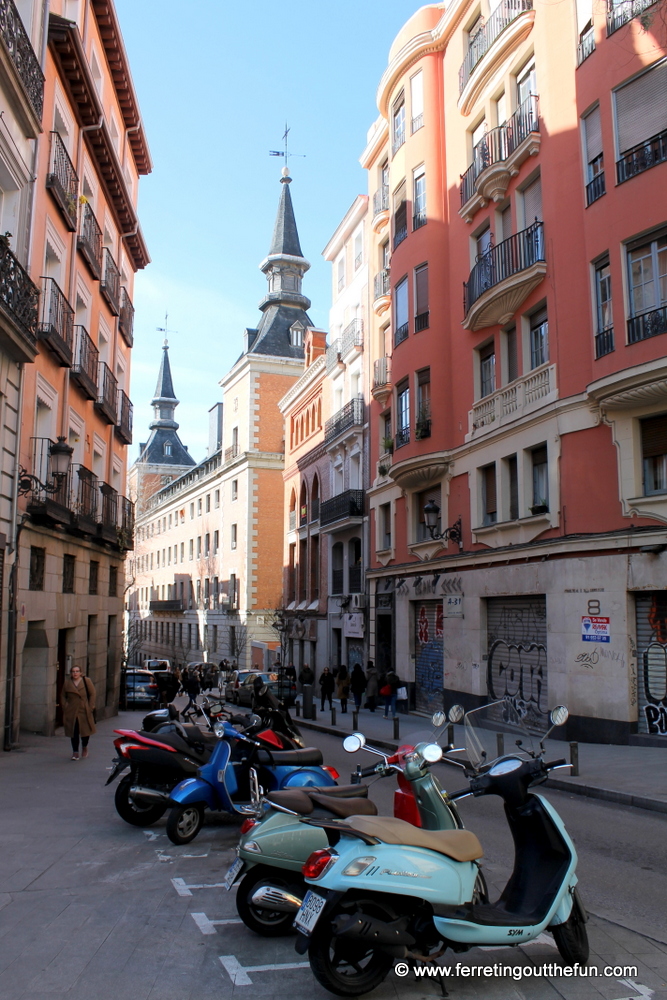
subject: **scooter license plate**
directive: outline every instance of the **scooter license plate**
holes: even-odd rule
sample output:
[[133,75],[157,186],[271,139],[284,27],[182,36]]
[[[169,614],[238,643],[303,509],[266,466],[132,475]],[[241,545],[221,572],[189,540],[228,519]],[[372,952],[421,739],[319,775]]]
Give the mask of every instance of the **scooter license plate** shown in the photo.
[[230,891],[237,877],[243,869],[244,863],[243,859],[237,858],[228,871],[224,880],[224,885],[227,891]]
[[311,934],[326,904],[326,899],[316,894],[309,890],[306,894],[300,909],[297,914],[294,922],[294,926],[298,931],[307,936]]

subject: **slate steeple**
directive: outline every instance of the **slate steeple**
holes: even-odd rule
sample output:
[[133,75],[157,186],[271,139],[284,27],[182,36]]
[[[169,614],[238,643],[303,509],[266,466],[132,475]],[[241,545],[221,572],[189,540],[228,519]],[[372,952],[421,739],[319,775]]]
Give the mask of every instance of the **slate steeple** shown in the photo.
[[168,342],[164,340],[163,351],[154,398],[150,401],[154,411],[154,418],[149,425],[151,432],[148,442],[140,447],[138,462],[175,467],[188,468],[196,464],[177,434],[179,426],[175,419],[175,409],[180,404],[175,395],[168,352]]

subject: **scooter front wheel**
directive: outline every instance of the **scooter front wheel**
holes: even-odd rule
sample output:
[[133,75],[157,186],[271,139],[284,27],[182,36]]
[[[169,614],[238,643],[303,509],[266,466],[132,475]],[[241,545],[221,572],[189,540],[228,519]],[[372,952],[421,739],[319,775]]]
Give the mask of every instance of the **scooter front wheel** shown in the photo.
[[589,945],[583,908],[578,898],[575,898],[570,916],[564,923],[550,928],[560,955],[567,965],[586,965],[589,957]]
[[186,845],[195,838],[203,825],[204,817],[204,809],[202,805],[191,805],[175,807],[170,810],[166,828],[167,834],[172,843],[179,845]]
[[[348,938],[333,937],[332,921],[342,913],[349,913],[349,906],[344,910],[336,906],[329,918],[316,926],[308,951],[311,969],[315,977],[324,988],[341,997],[355,997],[371,991],[383,982],[394,964],[394,958],[385,952],[363,941],[357,942]],[[362,910],[364,914],[385,921],[393,921],[397,916],[375,900],[357,900],[354,908]]]
[[256,867],[246,874],[238,886],[236,898],[237,912],[247,927],[259,935],[269,937],[286,935],[291,932],[296,911],[284,912],[262,908],[252,902],[252,896],[260,887],[269,885],[290,892],[302,899],[305,892],[305,885],[299,881],[296,875],[290,880],[288,873],[283,876],[278,869]]

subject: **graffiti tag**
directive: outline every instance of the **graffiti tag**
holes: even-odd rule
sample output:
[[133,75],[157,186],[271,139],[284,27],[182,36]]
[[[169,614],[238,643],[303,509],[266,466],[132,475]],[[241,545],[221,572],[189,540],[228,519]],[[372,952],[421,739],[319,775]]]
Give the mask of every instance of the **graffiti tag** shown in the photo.
[[575,659],[575,662],[592,669],[599,659],[599,652],[596,646],[591,652],[586,651],[577,655]]
[[647,703],[644,708],[647,725],[647,733],[655,735],[667,735],[667,646],[659,642],[652,642],[644,652],[643,656],[644,690]]
[[488,656],[487,675],[488,690],[493,699],[509,701],[522,719],[543,725],[543,717],[548,713],[546,648],[544,644],[533,642],[526,643],[514,642],[498,639],[491,645]]

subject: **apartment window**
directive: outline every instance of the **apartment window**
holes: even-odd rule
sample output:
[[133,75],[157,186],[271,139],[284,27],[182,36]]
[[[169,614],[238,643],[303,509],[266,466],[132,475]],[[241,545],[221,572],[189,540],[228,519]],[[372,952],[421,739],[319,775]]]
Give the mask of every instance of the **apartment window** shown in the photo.
[[216,490],[214,494],[214,506],[215,508],[219,508],[220,504],[220,490]]
[[588,206],[605,194],[604,164],[602,138],[600,110],[599,104],[583,118],[584,138],[586,153],[586,196]]
[[595,266],[596,326],[595,344],[596,350],[596,359],[614,351],[612,306],[610,265],[608,258]]
[[489,252],[492,247],[492,235],[490,227],[488,225],[476,238],[476,245],[475,243],[477,257],[479,261]]
[[194,503],[190,503],[190,519],[194,519],[195,514],[195,510]]
[[378,533],[378,549],[383,550],[391,549],[392,543],[392,535],[391,528],[392,524],[391,517],[391,503],[381,505],[378,509],[378,518],[379,522]]
[[230,604],[233,609],[237,608],[238,603],[237,584],[237,579],[236,574],[232,573],[231,572],[229,580],[229,592]]
[[75,594],[75,572],[76,556],[65,554],[63,558],[63,580],[62,593]]
[[109,570],[109,581],[108,596],[113,598],[117,597],[118,568],[114,565],[110,565]]
[[202,550],[202,540],[201,536],[198,536],[196,542],[196,554],[198,559],[201,558]]
[[424,121],[423,74],[421,71],[413,76],[410,81],[411,105],[411,132],[413,133],[423,127]]
[[180,563],[184,562],[185,554],[185,543],[181,541],[180,546]]
[[229,654],[231,657],[235,657],[237,648],[236,631],[236,625],[229,625]]
[[496,391],[496,358],[494,341],[482,347],[479,351],[480,381],[480,397],[485,397]]
[[494,464],[482,468],[481,472],[482,476],[482,499],[483,525],[490,525],[496,523],[497,519],[497,500],[496,477],[496,468]]
[[667,232],[652,239],[632,246],[628,250],[628,260],[631,318],[628,324],[628,339],[631,344],[667,331]]
[[204,583],[204,601],[208,607],[208,603],[210,596],[210,578],[205,578]]
[[406,276],[394,287],[394,344],[398,345],[408,337],[409,328],[408,319],[408,280]]
[[395,445],[398,448],[408,443],[410,439],[410,393],[408,380],[406,379],[397,386],[397,421]]
[[208,557],[210,553],[210,534],[206,533],[204,540],[204,555]]
[[188,623],[187,630],[187,641],[188,649],[192,649],[192,625]]
[[218,630],[217,625],[212,625],[211,628],[212,635],[211,646],[212,651],[216,651],[218,647]]
[[506,93],[503,91],[496,101],[496,113],[497,125],[501,126],[507,122],[507,102]]
[[201,498],[197,500],[197,515],[200,516],[202,515],[202,509],[203,503],[202,505],[202,500]]
[[429,297],[428,274],[428,264],[426,263],[415,268],[415,332],[419,332],[429,327]]
[[406,186],[404,181],[394,195],[394,241],[393,245],[395,249],[405,240],[408,234],[407,223],[407,215]]
[[362,239],[362,235],[359,231],[354,238],[354,267],[355,271],[361,266],[363,258]]
[[231,500],[235,502],[238,498],[238,480],[233,480],[231,484]]
[[643,469],[643,485],[644,495],[648,495],[667,492],[667,414],[640,420],[641,432]]
[[339,292],[344,288],[345,284],[345,259],[342,254],[337,263],[337,286]]
[[416,438],[419,439],[430,437],[431,431],[431,383],[430,368],[424,368],[416,373],[417,381],[417,407],[415,433]]
[[617,181],[621,183],[667,159],[667,59],[659,63],[615,91],[616,118],[619,156],[617,163]]
[[239,444],[238,441],[238,426],[232,427],[232,456],[235,457],[238,455]]
[[189,543],[189,560],[192,561],[194,557],[194,540],[190,538]]
[[207,513],[210,512],[211,508],[211,498],[210,494],[207,494],[205,500],[205,509]]
[[531,61],[527,67],[517,76],[517,104],[519,107],[532,95],[536,95],[537,93],[535,61]]
[[425,169],[423,165],[413,171],[413,231],[425,225],[427,220],[426,209],[426,186]]
[[542,209],[541,178],[539,177],[524,189],[523,194],[524,219],[526,228],[535,224],[535,222],[542,221]]
[[235,523],[231,525],[231,548],[236,550],[237,544],[237,524]]
[[213,534],[213,551],[214,555],[218,553],[219,547],[219,532],[217,529]]
[[388,411],[381,415],[381,424],[383,436],[381,444],[382,444],[382,451],[385,453],[392,451],[394,444],[392,434],[392,426],[391,411]]
[[167,456],[171,456],[172,452],[172,447],[171,443],[167,442],[165,442],[164,447],[164,455]]
[[390,250],[389,241],[385,241],[381,247],[381,266],[384,270],[388,270],[390,266],[390,260],[391,254]]
[[404,143],[406,137],[405,130],[405,96],[403,91],[394,103],[392,111],[392,146],[394,154]]
[[517,456],[516,454],[506,458],[506,463],[508,486],[508,498],[509,502],[508,509],[509,520],[515,520],[519,518],[519,502],[518,479],[518,465]]
[[548,322],[546,309],[542,309],[530,318],[530,338],[531,368],[534,369],[548,362],[549,358],[548,335]]
[[532,476],[532,508],[537,507],[548,509],[549,500],[548,495],[548,456],[546,446],[541,446],[531,452]]
[[518,376],[518,342],[516,326],[512,326],[505,332],[507,356],[507,382],[513,382]]
[[202,590],[202,582],[200,578],[196,582],[196,598],[197,606],[200,606],[201,602]]
[[98,591],[99,563],[100,562],[91,560],[89,568],[89,595],[97,595]]

